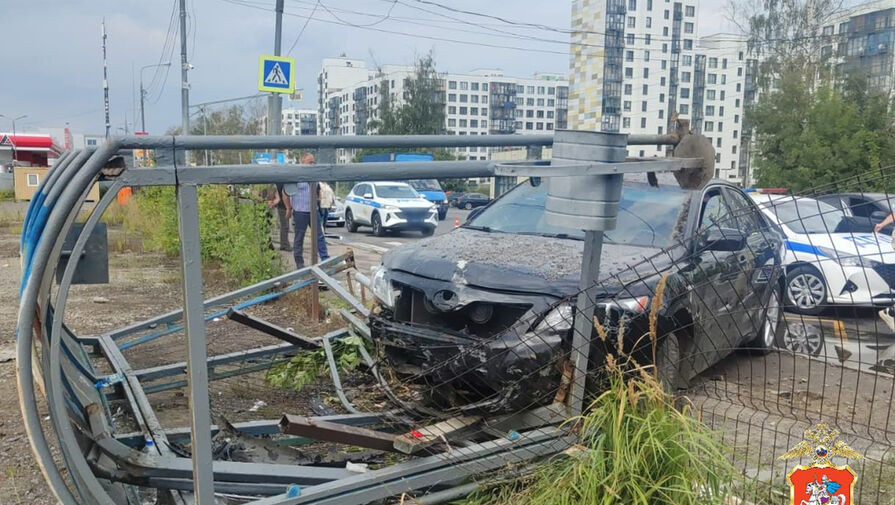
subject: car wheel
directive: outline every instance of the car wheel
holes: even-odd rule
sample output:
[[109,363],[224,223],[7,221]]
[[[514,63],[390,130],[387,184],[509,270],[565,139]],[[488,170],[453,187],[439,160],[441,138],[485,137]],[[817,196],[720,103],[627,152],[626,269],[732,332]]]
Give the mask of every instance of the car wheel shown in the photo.
[[666,392],[675,392],[681,385],[680,363],[681,358],[679,341],[675,333],[669,332],[666,336],[659,341],[656,350],[656,368],[658,378]]
[[473,207],[472,203],[469,203],[469,202],[465,204],[464,208],[467,210],[471,210]]
[[431,236],[433,235],[435,231],[435,227],[428,227],[421,229],[421,234],[426,237]]
[[350,209],[346,209],[345,214],[345,223],[348,231],[353,233],[358,230],[358,225],[354,220],[352,211]]
[[824,347],[824,340],[821,329],[817,326],[799,321],[795,321],[787,323],[778,345],[783,348],[797,354],[806,354],[812,356],[819,356]]
[[382,225],[380,217],[378,213],[374,213],[371,220],[371,225],[373,230],[373,234],[378,237],[382,237],[385,236],[385,230]]
[[816,315],[823,311],[827,295],[827,288],[820,272],[812,266],[802,265],[787,272],[785,290],[785,299],[788,307],[797,313],[805,315]]
[[782,313],[780,303],[780,295],[778,290],[774,289],[769,299],[764,314],[764,318],[761,326],[756,336],[747,344],[747,348],[751,351],[760,354],[766,354],[776,345],[780,345],[781,341],[779,337],[780,324],[782,317]]

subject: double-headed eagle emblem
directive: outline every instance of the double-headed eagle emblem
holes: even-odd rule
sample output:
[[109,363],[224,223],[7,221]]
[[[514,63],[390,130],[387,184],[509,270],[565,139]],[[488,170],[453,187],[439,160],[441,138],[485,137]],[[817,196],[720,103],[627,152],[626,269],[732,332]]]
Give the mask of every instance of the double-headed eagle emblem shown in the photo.
[[804,440],[783,455],[778,459],[794,459],[804,457],[811,457],[814,461],[814,466],[831,466],[831,458],[838,457],[853,459],[860,459],[864,457],[841,440],[837,440],[840,435],[839,431],[824,424],[819,424],[804,431]]

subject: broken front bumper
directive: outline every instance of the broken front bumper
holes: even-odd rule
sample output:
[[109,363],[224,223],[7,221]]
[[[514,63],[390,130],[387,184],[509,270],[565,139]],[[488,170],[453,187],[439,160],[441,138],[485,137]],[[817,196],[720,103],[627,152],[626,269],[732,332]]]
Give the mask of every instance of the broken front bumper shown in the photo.
[[374,340],[382,346],[390,362],[406,379],[424,385],[427,397],[443,408],[490,413],[517,411],[551,403],[559,390],[562,378],[563,344],[567,332],[527,331],[514,327],[494,337],[485,338],[448,333],[437,329],[390,320],[390,312],[371,317],[371,332]]

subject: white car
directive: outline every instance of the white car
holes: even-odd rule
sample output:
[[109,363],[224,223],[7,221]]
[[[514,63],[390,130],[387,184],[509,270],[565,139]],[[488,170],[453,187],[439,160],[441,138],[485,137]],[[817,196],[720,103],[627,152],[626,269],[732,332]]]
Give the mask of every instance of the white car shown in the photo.
[[845,216],[842,211],[828,204],[811,198],[751,193],[750,195],[765,215],[780,227],[786,238],[784,264],[786,271],[784,299],[790,309],[802,314],[817,315],[828,305],[835,304],[866,306],[885,306],[895,304],[895,254],[890,236],[873,233],[840,232],[840,224]]
[[345,220],[348,231],[355,232],[359,226],[370,226],[375,236],[382,236],[389,230],[420,230],[424,236],[432,235],[437,227],[438,212],[436,206],[425,199],[407,183],[397,182],[365,182],[356,184],[345,200]]

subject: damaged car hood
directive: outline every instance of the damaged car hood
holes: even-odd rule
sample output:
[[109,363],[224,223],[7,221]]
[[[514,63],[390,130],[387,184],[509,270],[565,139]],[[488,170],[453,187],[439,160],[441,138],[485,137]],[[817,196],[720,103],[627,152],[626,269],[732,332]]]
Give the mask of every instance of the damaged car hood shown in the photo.
[[[546,294],[558,297],[570,296],[578,292],[583,248],[583,242],[579,240],[532,235],[480,231],[460,227],[446,234],[396,248],[383,256],[383,265],[390,270],[399,271],[423,277],[494,290]],[[599,279],[621,274],[646,258],[653,257],[660,249],[656,248],[606,243],[603,249]],[[654,258],[652,270],[659,266]],[[670,258],[663,261],[670,263]]]

